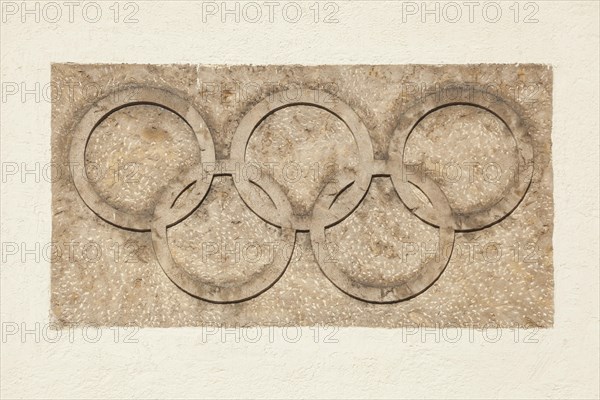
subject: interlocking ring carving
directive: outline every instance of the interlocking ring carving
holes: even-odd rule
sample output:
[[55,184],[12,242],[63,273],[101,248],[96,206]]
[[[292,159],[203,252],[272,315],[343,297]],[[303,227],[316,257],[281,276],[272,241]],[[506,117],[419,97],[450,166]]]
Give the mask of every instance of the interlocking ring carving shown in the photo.
[[[357,299],[377,303],[391,303],[409,299],[423,292],[439,278],[448,264],[452,250],[422,264],[417,272],[402,280],[378,285],[360,282],[345,274],[338,264],[327,260],[326,230],[344,219],[358,207],[368,191],[373,176],[389,176],[401,201],[418,218],[439,229],[439,248],[453,249],[455,233],[486,228],[500,221],[514,210],[525,196],[533,177],[533,153],[530,136],[520,116],[502,99],[486,92],[476,101],[444,101],[441,96],[431,95],[404,112],[390,140],[387,157],[375,160],[369,132],[353,109],[339,99],[325,103],[315,90],[302,90],[300,98],[296,93],[280,92],[258,103],[241,120],[234,135],[229,159],[216,159],[212,135],[199,112],[182,97],[169,91],[155,88],[130,88],[101,99],[82,117],[73,134],[69,156],[71,162],[85,165],[85,152],[91,134],[103,120],[116,111],[132,105],[156,105],[171,111],[183,119],[193,131],[201,150],[202,162],[175,178],[161,194],[151,217],[125,213],[111,206],[100,197],[87,178],[85,168],[82,174],[72,176],[77,191],[88,208],[108,223],[129,230],[144,232],[151,231],[153,247],[160,265],[171,281],[184,291],[203,300],[219,303],[240,302],[257,296],[272,286],[284,273],[292,256],[277,252],[270,264],[242,284],[223,286],[205,282],[177,265],[171,254],[167,237],[167,229],[187,218],[205,200],[214,176],[231,175],[238,193],[249,208],[262,219],[280,228],[282,240],[294,248],[296,231],[309,231],[313,250],[322,273],[340,290]],[[501,200],[487,210],[461,214],[454,212],[442,189],[431,179],[417,170],[405,177],[404,148],[415,126],[427,115],[439,109],[455,105],[469,105],[489,111],[501,120],[513,135],[518,153],[519,170],[524,174],[505,190]],[[297,105],[314,106],[333,114],[350,129],[358,150],[359,168],[355,175],[345,172],[324,186],[317,197],[310,214],[301,216],[294,214],[289,200],[274,179],[266,179],[263,174],[250,178],[233,165],[247,166],[246,148],[253,133],[263,120],[278,110]],[[262,202],[250,193],[254,185],[259,186],[273,202]],[[423,207],[410,185],[415,186],[425,194],[433,207]],[[186,190],[190,191],[183,206],[174,207],[178,198]],[[135,101],[122,103],[116,99],[135,98]],[[209,169],[202,167],[211,164],[218,167]]]

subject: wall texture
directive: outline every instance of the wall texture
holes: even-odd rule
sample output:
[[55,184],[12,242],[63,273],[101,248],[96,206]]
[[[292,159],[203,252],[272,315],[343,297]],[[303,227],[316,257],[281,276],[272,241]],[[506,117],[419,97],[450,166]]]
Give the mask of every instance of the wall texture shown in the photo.
[[[471,9],[462,3],[429,3],[426,8],[419,2],[358,1],[315,2],[298,2],[178,2],[88,2],[84,4],[2,2],[1,63],[2,253],[0,315],[2,323],[1,372],[1,398],[142,398],[149,397],[264,398],[307,397],[330,398],[598,398],[598,277],[598,146],[598,4],[591,2],[476,3]],[[545,63],[554,66],[553,158],[555,214],[554,253],[555,279],[555,316],[553,329],[533,330],[379,329],[313,327],[215,330],[211,328],[143,329],[82,329],[55,332],[48,326],[50,305],[50,262],[47,249],[51,239],[50,186],[50,64],[54,62],[267,64]],[[527,88],[516,95],[532,95]]]

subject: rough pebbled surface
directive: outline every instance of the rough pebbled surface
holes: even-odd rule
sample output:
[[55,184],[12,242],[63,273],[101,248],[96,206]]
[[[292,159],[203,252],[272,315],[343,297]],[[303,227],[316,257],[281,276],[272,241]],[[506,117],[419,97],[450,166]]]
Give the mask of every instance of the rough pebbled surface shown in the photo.
[[[350,297],[335,287],[318,268],[306,233],[299,232],[290,264],[280,280],[262,295],[239,304],[219,305],[200,300],[178,289],[157,263],[148,234],[123,231],[98,219],[83,203],[68,180],[57,181],[53,186],[54,240],[101,244],[98,256],[83,254],[71,261],[60,258],[53,263],[52,313],[60,325],[98,324],[103,325],[177,326],[258,324],[271,325],[404,326],[526,326],[547,327],[553,324],[552,211],[552,171],[550,167],[551,71],[547,66],[380,66],[266,67],[91,65],[56,64],[53,68],[53,81],[73,80],[103,82],[122,76],[135,77],[137,84],[163,88],[187,98],[200,112],[212,134],[218,159],[228,158],[232,135],[244,114],[258,102],[274,94],[272,86],[258,86],[260,90],[240,93],[225,91],[216,100],[213,93],[202,92],[204,80],[227,88],[233,81],[256,82],[277,79],[277,91],[297,87],[312,88],[332,102],[331,91],[353,109],[368,129],[376,158],[385,158],[390,137],[403,110],[420,100],[420,94],[396,90],[405,80],[429,79],[442,86],[478,82],[482,86],[501,76],[511,87],[534,80],[542,87],[537,103],[529,103],[496,91],[524,120],[532,137],[536,170],[532,185],[518,209],[490,228],[456,235],[454,250],[437,247],[438,231],[411,214],[401,201],[388,178],[375,178],[363,201],[347,219],[325,231],[327,239],[335,244],[334,262],[356,283],[375,286],[403,281],[419,271],[425,261],[444,252],[453,252],[449,264],[438,280],[420,296],[395,304],[370,304]],[[511,168],[516,159],[515,142],[506,126],[490,112],[470,106],[449,106],[433,112],[418,122],[407,142],[406,162],[424,165],[426,174],[436,181],[457,213],[490,207],[499,199],[512,180]],[[307,215],[322,187],[342,172],[355,173],[360,167],[356,145],[348,128],[337,116],[316,107],[303,105],[280,108],[261,122],[249,140],[246,159],[263,167],[289,198],[294,214]],[[278,251],[278,229],[264,222],[243,203],[228,177],[217,177],[203,203],[185,220],[167,231],[173,258],[199,279],[225,286],[241,282],[262,271],[269,262],[268,251]],[[135,106],[122,109],[100,124],[88,147],[88,159],[108,169],[115,163],[125,163],[127,153],[138,167],[135,182],[121,185],[101,179],[96,186],[109,202],[126,210],[147,212],[167,180],[199,161],[198,149],[187,126],[178,116],[154,106]],[[71,103],[53,103],[53,159],[59,163],[67,153],[71,128],[92,99],[79,99]],[[255,187],[256,195],[269,202],[269,197]],[[424,208],[429,201],[421,192]]]
[[98,125],[91,135],[86,152],[86,161],[89,169],[94,171],[87,172],[97,192],[111,205],[121,210],[137,214],[152,214],[157,196],[174,177],[182,170],[200,162],[200,150],[190,127],[178,116],[172,112],[161,107],[149,105],[137,105],[124,108],[113,113]]

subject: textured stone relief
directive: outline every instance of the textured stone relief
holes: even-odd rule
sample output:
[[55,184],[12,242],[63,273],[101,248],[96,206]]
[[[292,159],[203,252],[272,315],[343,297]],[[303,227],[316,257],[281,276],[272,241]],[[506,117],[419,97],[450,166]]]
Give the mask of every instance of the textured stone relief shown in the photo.
[[553,323],[551,118],[552,114],[552,70],[543,65],[390,66],[272,66],[100,65],[57,64],[53,66],[52,146],[53,184],[52,315],[62,325],[196,326],[201,325],[321,325],[392,327],[404,326],[547,327]]

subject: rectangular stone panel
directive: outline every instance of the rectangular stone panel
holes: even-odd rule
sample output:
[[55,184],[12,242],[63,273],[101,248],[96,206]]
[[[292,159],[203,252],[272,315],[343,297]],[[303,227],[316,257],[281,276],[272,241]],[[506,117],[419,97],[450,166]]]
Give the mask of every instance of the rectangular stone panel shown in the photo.
[[417,65],[251,66],[54,64],[52,68],[52,243],[47,252],[52,262],[51,310],[55,322],[63,326],[78,325],[176,327],[180,326],[317,325],[380,327],[550,327],[553,323],[553,274],[552,251],[553,213],[551,148],[552,68],[544,65]]

